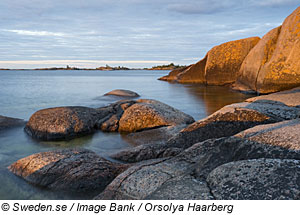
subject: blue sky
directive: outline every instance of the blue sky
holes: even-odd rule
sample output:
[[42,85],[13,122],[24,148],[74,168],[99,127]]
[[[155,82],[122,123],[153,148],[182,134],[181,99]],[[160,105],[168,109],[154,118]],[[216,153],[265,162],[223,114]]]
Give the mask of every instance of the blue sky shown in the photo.
[[105,64],[135,67],[146,67],[173,62],[177,64],[183,64],[187,65],[195,62],[202,58],[208,50],[214,46],[227,41],[253,36],[262,36],[271,29],[280,25],[287,16],[300,5],[300,0],[165,0],[0,0],[0,68],[31,68],[69,65],[73,66],[94,68]]

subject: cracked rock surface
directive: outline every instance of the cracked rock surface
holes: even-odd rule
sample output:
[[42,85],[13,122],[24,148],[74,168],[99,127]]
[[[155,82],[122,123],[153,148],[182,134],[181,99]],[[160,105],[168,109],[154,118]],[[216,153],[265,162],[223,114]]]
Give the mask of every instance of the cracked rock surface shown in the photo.
[[[235,161],[264,158],[273,159],[287,159],[300,160],[300,151],[292,148],[278,146],[265,143],[260,143],[234,136],[225,138],[214,139],[210,139],[200,143],[195,144],[178,155],[174,157],[145,161],[135,165],[124,172],[115,179],[96,199],[160,199],[160,196],[169,199],[211,199],[218,198],[210,191],[214,189],[213,184],[207,184],[207,176],[216,168],[224,164]],[[195,189],[201,190],[201,192],[195,194]],[[178,192],[184,188],[185,192]],[[187,180],[187,184],[182,182]],[[223,199],[228,199],[225,195]]]

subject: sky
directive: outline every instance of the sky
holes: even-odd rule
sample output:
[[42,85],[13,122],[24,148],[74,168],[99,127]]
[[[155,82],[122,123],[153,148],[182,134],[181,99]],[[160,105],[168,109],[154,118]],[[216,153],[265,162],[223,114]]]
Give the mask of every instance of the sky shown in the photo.
[[70,65],[78,67],[93,68],[107,64],[113,66],[125,66],[133,68],[141,68],[164,64],[173,63],[183,65],[188,65],[196,62],[205,56],[206,52],[214,46],[229,41],[254,36],[262,36],[270,30],[282,24],[285,18],[295,10],[300,4],[300,0],[165,0],[0,0],[0,68],[35,68]]

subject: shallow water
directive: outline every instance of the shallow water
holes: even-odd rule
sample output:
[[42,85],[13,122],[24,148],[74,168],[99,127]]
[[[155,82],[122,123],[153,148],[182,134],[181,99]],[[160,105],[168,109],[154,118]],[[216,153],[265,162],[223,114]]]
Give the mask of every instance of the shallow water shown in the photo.
[[[168,73],[170,71],[146,71],[142,70],[128,71],[36,71],[30,71],[0,71],[0,115],[21,118],[27,120],[37,110],[50,107],[76,105],[92,107],[100,107],[117,101],[117,97],[103,97],[102,95],[114,89],[126,89],[134,91],[140,94],[142,98],[156,99],[163,102],[191,115],[197,120],[201,119],[228,104],[245,100],[250,95],[246,95],[232,91],[226,87],[210,86],[209,87],[193,84],[174,84],[156,80],[160,77]],[[25,134],[22,127],[18,127],[13,129],[5,130],[0,132],[0,181],[2,182],[0,188],[0,199],[80,199],[90,198],[95,194],[86,194],[82,195],[71,193],[54,192],[31,185],[10,173],[6,168],[9,165],[19,159],[37,152],[46,151],[59,148],[80,147],[89,149],[107,158],[112,153],[127,147],[132,147],[122,136],[117,133],[108,133],[98,132],[92,135],[75,139],[70,141],[46,142],[33,140]]]

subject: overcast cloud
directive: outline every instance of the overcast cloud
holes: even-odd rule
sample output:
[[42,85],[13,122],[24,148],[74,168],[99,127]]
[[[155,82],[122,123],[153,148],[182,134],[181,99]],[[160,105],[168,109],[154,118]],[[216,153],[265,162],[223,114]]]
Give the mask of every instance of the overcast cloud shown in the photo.
[[94,67],[107,64],[135,67],[142,67],[171,62],[178,64],[188,64],[193,63],[202,58],[211,47],[227,41],[253,36],[262,36],[271,29],[280,25],[287,16],[300,5],[300,0],[222,0],[122,0],[0,0],[0,68],[30,68],[48,66],[64,66],[68,62],[71,66]]

